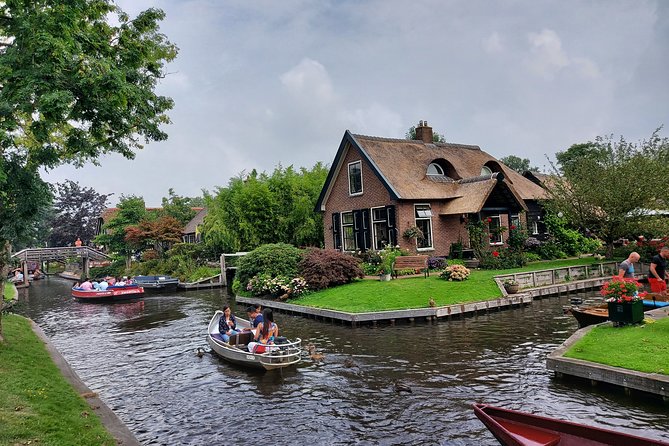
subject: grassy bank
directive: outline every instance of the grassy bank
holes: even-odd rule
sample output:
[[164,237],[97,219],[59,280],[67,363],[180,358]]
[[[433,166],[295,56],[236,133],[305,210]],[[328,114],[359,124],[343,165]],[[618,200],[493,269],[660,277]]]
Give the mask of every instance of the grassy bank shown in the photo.
[[642,372],[669,375],[669,345],[667,341],[669,337],[669,318],[664,318],[652,323],[625,327],[597,326],[589,332],[566,352],[564,356],[627,369]]
[[15,315],[9,314],[3,316],[4,344],[0,344],[0,427],[0,444],[13,445],[37,444],[42,445],[115,445],[115,441],[102,425],[99,419],[91,410],[83,398],[79,396],[64,378],[49,356],[44,345],[33,332],[27,319]]
[[5,282],[4,285],[3,296],[5,300],[8,300],[12,298],[13,294],[13,287],[11,283]]
[[364,312],[427,307],[429,299],[433,298],[437,306],[441,306],[479,301],[497,298],[503,296],[492,278],[498,275],[597,263],[594,258],[585,258],[533,263],[525,267],[507,270],[473,270],[468,280],[461,282],[451,282],[440,279],[437,272],[426,279],[421,276],[383,282],[371,280],[364,280],[312,293],[289,302],[295,304],[355,313]]

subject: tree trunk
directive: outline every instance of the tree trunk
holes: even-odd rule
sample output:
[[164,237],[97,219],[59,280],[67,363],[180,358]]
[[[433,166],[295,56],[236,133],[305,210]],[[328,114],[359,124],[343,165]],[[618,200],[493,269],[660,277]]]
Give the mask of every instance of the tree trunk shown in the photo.
[[613,259],[614,247],[613,241],[607,241],[605,255],[607,259]]

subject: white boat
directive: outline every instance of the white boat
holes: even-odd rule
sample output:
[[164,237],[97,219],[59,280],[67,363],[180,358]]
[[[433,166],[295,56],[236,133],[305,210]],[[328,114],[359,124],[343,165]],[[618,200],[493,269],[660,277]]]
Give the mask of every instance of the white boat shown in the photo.
[[207,341],[212,350],[222,358],[234,364],[268,370],[283,368],[299,363],[301,356],[301,338],[296,338],[293,342],[283,338],[278,338],[275,345],[270,345],[266,352],[257,354],[248,351],[247,345],[252,339],[253,334],[249,331],[243,331],[244,329],[251,330],[251,324],[247,320],[236,317],[237,328],[242,330],[239,334],[231,336],[229,342],[224,342],[219,330],[219,319],[223,316],[223,312],[218,309],[212,318],[208,326]]

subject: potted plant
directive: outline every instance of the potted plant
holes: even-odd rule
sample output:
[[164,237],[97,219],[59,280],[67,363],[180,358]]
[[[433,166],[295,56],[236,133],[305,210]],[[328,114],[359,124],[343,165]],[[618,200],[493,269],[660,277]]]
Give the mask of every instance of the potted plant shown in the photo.
[[503,283],[503,285],[508,295],[509,294],[514,294],[518,293],[520,286],[518,282],[514,279],[506,279]]
[[602,286],[601,293],[605,298],[608,305],[608,319],[621,325],[637,323],[642,321],[644,317],[642,299],[648,293],[644,292],[638,293],[642,286],[636,279],[628,278],[613,277],[611,281],[607,282]]
[[403,232],[403,237],[408,240],[410,241],[415,239],[416,240],[422,240],[424,239],[424,235],[421,229],[416,226],[412,226],[408,228]]

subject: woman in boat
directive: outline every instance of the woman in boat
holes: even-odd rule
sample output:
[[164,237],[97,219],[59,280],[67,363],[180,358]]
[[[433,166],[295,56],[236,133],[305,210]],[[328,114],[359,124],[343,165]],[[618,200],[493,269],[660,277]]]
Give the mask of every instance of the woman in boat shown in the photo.
[[279,332],[278,326],[274,323],[272,310],[268,308],[265,308],[262,313],[263,321],[259,324],[255,333],[254,341],[249,343],[248,348],[251,353],[263,353],[268,350],[267,345],[272,345]]
[[220,317],[219,322],[219,331],[222,337],[225,342],[229,342],[230,337],[238,333],[236,330],[236,320],[234,316],[231,312],[231,308],[227,305],[223,307],[223,316]]

